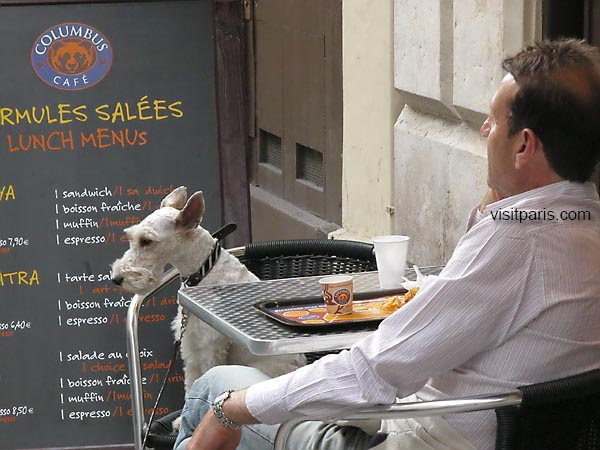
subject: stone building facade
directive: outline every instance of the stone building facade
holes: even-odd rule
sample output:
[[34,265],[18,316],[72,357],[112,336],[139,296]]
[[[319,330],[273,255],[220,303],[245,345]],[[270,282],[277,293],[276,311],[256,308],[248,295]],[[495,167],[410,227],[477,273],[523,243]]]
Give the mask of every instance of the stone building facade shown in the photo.
[[[499,64],[505,56],[517,52],[525,43],[541,38],[541,0],[344,0],[344,168],[342,229],[332,232],[331,237],[369,240],[373,235],[393,233],[411,235],[409,260],[421,265],[438,264],[446,262],[464,230],[468,213],[486,191],[487,165],[485,141],[478,132],[488,112],[491,98],[504,74]],[[361,8],[369,8],[369,15],[381,13],[380,27],[362,34]],[[365,118],[370,108],[379,110],[378,118]],[[394,87],[386,92],[386,76],[391,78]],[[393,135],[389,145],[385,140],[387,126]],[[359,35],[377,34],[358,43]],[[374,90],[364,90],[364,83],[370,84]]]

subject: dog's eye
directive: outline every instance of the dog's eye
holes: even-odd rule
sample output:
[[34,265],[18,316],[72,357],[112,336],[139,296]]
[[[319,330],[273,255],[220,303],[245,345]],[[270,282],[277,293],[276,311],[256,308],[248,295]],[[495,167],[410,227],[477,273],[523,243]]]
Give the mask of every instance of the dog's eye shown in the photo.
[[141,247],[145,247],[151,245],[153,241],[147,238],[142,238],[140,241],[140,245]]

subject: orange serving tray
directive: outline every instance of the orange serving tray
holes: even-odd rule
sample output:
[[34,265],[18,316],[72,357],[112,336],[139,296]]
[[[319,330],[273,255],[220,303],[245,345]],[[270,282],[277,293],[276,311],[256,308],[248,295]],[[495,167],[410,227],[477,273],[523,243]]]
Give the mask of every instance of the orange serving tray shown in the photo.
[[382,304],[391,297],[404,295],[408,290],[401,288],[400,289],[360,293],[354,293],[353,312],[348,314],[336,315],[327,313],[323,299],[319,296],[303,297],[273,301],[259,302],[253,306],[267,316],[283,324],[298,327],[314,327],[318,328],[343,325],[360,324],[367,322],[380,322],[395,311],[386,310],[381,308]]

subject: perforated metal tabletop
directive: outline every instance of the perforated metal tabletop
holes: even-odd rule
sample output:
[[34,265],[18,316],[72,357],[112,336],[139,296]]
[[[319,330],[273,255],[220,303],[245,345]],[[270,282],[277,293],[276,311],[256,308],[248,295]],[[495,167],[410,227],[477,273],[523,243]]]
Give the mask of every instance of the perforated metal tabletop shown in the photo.
[[[284,325],[266,316],[253,307],[255,303],[265,301],[279,301],[283,299],[322,295],[318,281],[322,276],[284,279],[237,284],[200,286],[188,288],[179,291],[178,295],[181,305],[219,331],[238,343],[247,346],[250,352],[259,355],[270,355],[315,352],[347,348],[360,339],[368,335],[377,328],[377,323],[372,323],[340,328],[332,327],[308,330],[303,328]],[[354,273],[354,293],[380,291],[377,272]],[[419,269],[424,274],[438,274],[443,267],[428,267]],[[414,270],[407,269],[406,277],[413,280],[415,276]]]

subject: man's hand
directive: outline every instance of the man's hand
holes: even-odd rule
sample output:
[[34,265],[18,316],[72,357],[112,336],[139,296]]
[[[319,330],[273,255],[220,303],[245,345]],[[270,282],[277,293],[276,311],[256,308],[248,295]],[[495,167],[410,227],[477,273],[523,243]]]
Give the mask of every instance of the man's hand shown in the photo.
[[[196,428],[191,438],[186,446],[186,450],[236,450],[241,440],[241,429],[233,430],[228,429],[221,425],[216,418],[211,407],[200,423]],[[223,403],[222,407],[224,415],[235,423],[242,424],[255,424],[259,423],[248,411],[245,405],[245,400],[246,390],[234,391],[229,398]]]
[[239,445],[241,438],[241,428],[236,430],[231,430],[227,429],[220,424],[215,417],[211,408],[195,430],[191,438],[186,445],[186,450],[235,450]]

